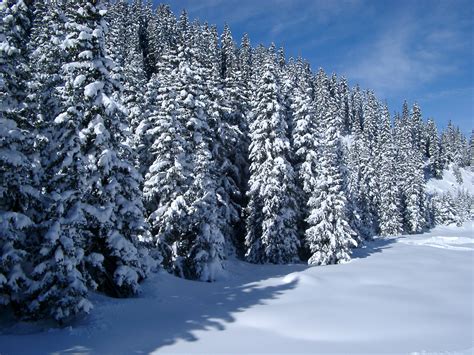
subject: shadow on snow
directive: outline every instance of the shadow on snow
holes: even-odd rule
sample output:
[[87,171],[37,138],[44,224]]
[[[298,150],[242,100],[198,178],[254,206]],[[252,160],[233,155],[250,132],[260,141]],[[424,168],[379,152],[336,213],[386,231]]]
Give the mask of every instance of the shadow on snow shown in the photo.
[[353,249],[352,255],[352,259],[361,259],[366,258],[374,254],[383,252],[384,249],[389,249],[392,244],[396,243],[398,237],[378,237],[374,239],[366,242],[359,248]]
[[[42,354],[46,353],[59,354],[120,354],[149,353],[180,341],[198,341],[199,331],[215,330],[224,331],[227,325],[235,321],[237,314],[258,305],[264,304],[297,287],[299,281],[297,276],[290,282],[284,282],[282,277],[291,273],[302,271],[309,267],[305,264],[283,265],[255,265],[242,262],[229,262],[229,278],[212,283],[205,283],[180,279],[163,272],[153,276],[144,283],[142,296],[128,299],[114,299],[98,294],[90,295],[95,307],[90,315],[78,320],[66,328],[51,328],[53,323],[45,322],[15,324],[11,327],[3,321],[0,329],[0,354]],[[362,247],[353,250],[353,259],[366,258],[373,254],[382,252],[396,242],[397,238],[378,238],[365,243]]]
[[[41,354],[45,353],[60,354],[76,353],[81,354],[120,354],[149,353],[179,341],[198,341],[197,331],[216,330],[223,331],[227,324],[234,322],[237,314],[257,305],[261,305],[295,288],[298,283],[298,278],[286,283],[277,278],[289,273],[305,269],[307,265],[253,265],[241,262],[236,275],[232,275],[228,279],[211,283],[205,283],[180,279],[164,273],[153,276],[143,284],[143,296],[129,299],[115,299],[97,294],[92,295],[91,299],[95,307],[90,315],[76,321],[68,327],[48,329],[53,323],[22,323],[9,329],[3,329],[0,333],[0,354]],[[266,287],[259,282],[273,278]]]

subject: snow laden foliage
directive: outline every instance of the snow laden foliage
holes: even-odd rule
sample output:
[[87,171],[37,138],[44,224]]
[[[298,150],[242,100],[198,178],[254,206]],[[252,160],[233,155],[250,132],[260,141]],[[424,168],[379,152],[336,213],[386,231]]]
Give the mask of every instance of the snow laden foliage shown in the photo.
[[378,215],[380,218],[379,226],[381,235],[385,236],[402,234],[403,230],[400,201],[400,196],[399,187],[397,183],[396,174],[395,146],[390,121],[390,115],[386,105],[382,108],[379,133],[380,131],[380,136],[378,144],[377,169],[379,173],[377,176],[380,190],[380,198],[378,206]]
[[35,141],[35,136],[26,105],[28,68],[27,57],[27,46],[31,23],[32,6],[22,0],[1,0],[0,5],[0,307],[12,305],[16,311],[21,313],[21,306],[30,280],[25,271],[24,265],[30,258],[28,248],[29,236],[34,226],[34,220],[41,209],[39,193],[36,182],[38,165],[33,156]]
[[49,316],[60,321],[78,313],[88,312],[91,307],[87,299],[87,287],[96,288],[118,297],[134,294],[138,291],[138,282],[144,278],[150,269],[149,261],[143,243],[150,240],[148,228],[144,218],[140,195],[140,177],[133,167],[131,147],[125,144],[126,137],[123,129],[126,119],[119,104],[113,98],[113,93],[117,91],[115,83],[110,73],[114,64],[105,55],[104,38],[106,27],[103,17],[105,11],[100,2],[83,1],[68,5],[64,13],[64,35],[59,46],[65,54],[59,74],[64,85],[56,90],[59,97],[59,115],[47,119],[52,126],[49,143],[46,149],[49,159],[44,162],[44,196],[48,201],[38,232],[39,236],[38,252],[34,258],[33,283],[28,291],[30,302],[27,308],[33,317]]
[[[116,84],[110,74],[114,64],[106,57],[104,40],[106,24],[103,18],[105,11],[100,3],[86,1],[76,7],[69,7],[67,26],[69,33],[62,45],[68,54],[68,62],[63,65],[65,84],[63,95],[65,110],[54,119],[60,133],[62,128],[78,138],[75,142],[77,150],[71,147],[78,156],[71,167],[82,178],[79,182],[80,201],[73,201],[78,214],[70,221],[85,222],[81,228],[84,234],[83,239],[77,242],[84,247],[86,260],[90,255],[99,254],[104,256],[104,263],[98,265],[94,262],[86,263],[86,275],[101,288],[117,296],[125,296],[138,292],[138,282],[146,276],[149,268],[145,251],[137,245],[150,240],[147,224],[144,219],[139,187],[140,177],[133,166],[131,148],[125,144],[126,139],[122,127],[126,122],[122,109],[113,99],[114,88]],[[61,164],[61,172],[66,167]],[[69,163],[67,158],[63,163]]]
[[261,76],[257,83],[257,88],[252,103],[252,121],[250,125],[250,134],[251,142],[249,151],[250,163],[249,196],[246,243],[248,249],[246,256],[247,260],[254,262],[288,263],[297,260],[300,243],[297,232],[296,224],[297,220],[297,207],[295,194],[296,188],[296,175],[289,160],[290,148],[289,140],[287,136],[287,126],[283,110],[281,92],[281,85],[276,74],[276,64],[270,52],[266,57]]
[[189,133],[187,138],[189,146],[193,151],[191,162],[193,171],[192,178],[188,189],[183,196],[188,207],[186,225],[181,226],[182,236],[173,244],[176,251],[176,264],[178,273],[185,277],[199,279],[205,281],[211,281],[220,275],[223,265],[225,239],[222,231],[225,220],[220,211],[227,207],[227,201],[222,199],[219,189],[219,174],[217,158],[215,149],[218,142],[216,134],[220,132],[220,124],[219,115],[215,113],[212,95],[204,80],[212,76],[212,66],[205,67],[204,63],[197,58],[195,52],[185,50],[179,54],[183,56],[179,68],[180,74],[179,93],[180,105],[178,109],[179,118],[184,123]]
[[291,133],[294,158],[294,166],[297,176],[298,185],[297,198],[302,218],[300,218],[300,229],[305,229],[305,220],[308,215],[308,199],[315,190],[316,184],[316,177],[319,169],[317,147],[317,129],[315,96],[311,72],[306,70],[299,61],[295,68],[296,83],[293,93],[294,96],[291,108],[294,120]]
[[306,220],[308,227],[305,232],[305,242],[310,251],[309,264],[325,265],[348,261],[350,257],[350,248],[358,245],[353,237],[355,233],[351,229],[347,216],[347,202],[342,189],[343,184],[341,173],[341,142],[340,131],[343,124],[334,99],[330,97],[328,80],[324,72],[319,70],[316,80],[316,115],[315,119],[318,125],[315,138],[317,146],[314,153],[317,157],[315,164],[318,168],[315,177],[314,185],[309,193],[308,205],[309,215]]
[[157,265],[180,277],[205,281],[217,280],[234,256],[256,263],[308,262],[315,265],[348,262],[353,249],[376,235],[415,234],[437,224],[460,224],[472,217],[472,179],[473,145],[453,123],[439,131],[433,119],[425,121],[420,106],[406,103],[394,117],[372,91],[350,86],[345,78],[314,71],[303,58],[287,58],[282,47],[251,46],[247,33],[237,45],[227,24],[220,34],[215,26],[189,19],[185,10],[176,18],[168,5],[153,6],[151,1],[61,0],[49,1],[4,0],[0,1],[0,308],[24,319],[51,318],[63,324],[91,310],[90,290],[96,290],[118,298],[137,295],[140,283]]
[[177,93],[170,75],[167,80],[157,75],[153,75],[147,87],[147,102],[146,120],[142,121],[140,127],[143,131],[142,144],[146,147],[141,150],[144,154],[143,161],[154,159],[144,166],[147,167],[143,192],[143,199],[152,233],[156,239],[156,243],[165,258],[164,265],[167,269],[171,268],[172,253],[171,246],[178,235],[178,224],[186,214],[186,206],[183,197],[189,185],[191,176],[191,166],[188,157],[190,151],[186,137],[187,132],[183,122],[178,119],[177,102]]
[[172,70],[172,62],[169,67],[169,76],[153,75],[148,88],[155,91],[158,87],[157,98],[156,109],[150,112],[147,133],[153,143],[149,149],[155,158],[146,175],[144,197],[153,231],[156,236],[156,241],[165,251],[165,264],[177,274],[184,277],[209,281],[215,279],[221,270],[224,256],[224,240],[221,210],[226,207],[219,190],[219,171],[214,150],[218,140],[215,133],[220,132],[219,115],[215,116],[212,111],[214,107],[209,90],[203,79],[211,73],[199,61],[194,51],[179,47],[178,52],[178,66]]
[[418,135],[412,132],[417,128],[416,124],[417,116],[417,106],[415,105],[412,115],[409,114],[407,104],[405,102],[401,118],[397,121],[398,125],[397,129],[398,143],[397,141],[398,153],[399,179],[401,195],[401,200],[403,211],[403,219],[405,228],[408,232],[415,233],[420,232],[426,225],[424,210],[424,186],[423,157],[419,149],[418,143],[417,139]]

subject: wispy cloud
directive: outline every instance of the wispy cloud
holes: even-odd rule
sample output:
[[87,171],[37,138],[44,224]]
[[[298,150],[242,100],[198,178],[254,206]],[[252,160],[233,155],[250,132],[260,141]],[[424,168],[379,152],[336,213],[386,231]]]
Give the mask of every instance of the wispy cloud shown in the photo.
[[264,14],[268,6],[265,5],[266,1],[260,1],[254,2],[234,0],[207,0],[203,1],[189,0],[176,0],[172,2],[174,8],[185,8],[191,17],[199,19],[203,21],[212,21],[212,19],[219,19],[220,23],[224,18],[224,22],[236,24],[246,22]]
[[379,39],[372,45],[359,48],[359,52],[355,54],[357,60],[347,66],[347,74],[351,79],[362,82],[366,85],[383,93],[405,90],[412,85],[421,85],[426,83],[438,76],[446,74],[455,70],[455,66],[445,62],[440,57],[433,49],[426,47],[415,49],[409,45],[411,39],[409,31],[403,30],[395,33],[390,31],[381,35]]
[[295,33],[302,32],[317,25],[324,26],[342,14],[348,14],[356,8],[364,4],[366,0],[341,0],[337,1],[329,0],[215,0],[204,0],[200,1],[190,0],[175,0],[171,3],[175,9],[186,8],[191,17],[212,22],[213,19],[226,22],[231,25],[237,27],[245,26],[248,31],[257,30],[265,35],[264,39],[259,37],[259,41],[267,42],[274,41],[283,41],[288,36],[294,37]]
[[470,87],[454,88],[455,89],[438,90],[427,94],[421,97],[420,100],[426,102],[455,97],[460,97],[466,96],[472,98],[474,97],[474,86],[468,86]]
[[273,27],[271,31],[273,35],[283,34],[287,30],[293,30],[297,28],[304,31],[305,28],[312,27],[316,24],[323,25],[333,21],[335,17],[354,11],[354,9],[360,7],[364,4],[364,0],[341,0],[337,1],[329,0],[315,0],[311,1],[303,0],[295,0],[291,1],[285,0],[273,0],[274,5],[273,10],[279,13],[279,21]]
[[459,71],[459,62],[456,58],[456,52],[468,43],[463,33],[454,22],[448,22],[449,18],[438,18],[439,22],[435,27],[432,22],[437,22],[431,17],[429,23],[421,18],[406,13],[404,16],[381,28],[380,32],[372,43],[361,43],[355,47],[349,57],[341,65],[349,78],[375,90],[381,95],[387,95],[419,88],[430,83],[439,78]]

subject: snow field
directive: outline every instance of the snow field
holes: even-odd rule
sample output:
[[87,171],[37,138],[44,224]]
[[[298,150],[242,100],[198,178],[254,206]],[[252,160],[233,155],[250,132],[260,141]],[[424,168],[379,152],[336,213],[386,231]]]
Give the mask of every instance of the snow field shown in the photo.
[[0,354],[55,354],[78,353],[86,354],[179,353],[273,353],[367,353],[426,354],[439,353],[471,354],[473,346],[473,225],[472,221],[460,227],[438,227],[426,234],[377,239],[354,251],[354,258],[350,263],[320,267],[310,267],[301,264],[289,265],[254,265],[234,260],[227,262],[227,276],[214,283],[188,281],[163,273],[156,274],[144,283],[140,297],[128,299],[115,299],[97,294],[91,298],[95,308],[91,315],[66,328],[51,328],[51,323],[15,324],[4,319],[1,324]]

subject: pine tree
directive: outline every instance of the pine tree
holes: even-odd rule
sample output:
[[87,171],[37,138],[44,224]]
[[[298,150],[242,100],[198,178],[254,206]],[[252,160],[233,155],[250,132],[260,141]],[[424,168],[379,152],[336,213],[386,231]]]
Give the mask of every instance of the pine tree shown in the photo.
[[150,79],[152,75],[156,70],[156,64],[154,40],[152,36],[155,32],[156,14],[153,10],[153,4],[151,0],[146,0],[146,2],[141,0],[137,1],[139,9],[137,13],[140,23],[139,32],[140,44],[142,51],[145,71],[147,79]]
[[390,114],[386,105],[382,109],[381,125],[379,129],[380,133],[379,147],[378,151],[380,164],[378,165],[380,193],[380,198],[378,215],[380,219],[379,223],[380,227],[380,234],[385,236],[388,235],[398,235],[402,233],[402,220],[400,212],[400,206],[398,186],[396,182],[395,153],[395,149],[391,132]]
[[340,114],[343,119],[343,130],[341,133],[344,135],[352,133],[352,124],[354,120],[352,116],[353,114],[350,97],[350,90],[346,78],[342,77],[339,84],[340,106],[341,113]]
[[378,133],[377,128],[380,120],[379,105],[375,96],[372,92],[366,92],[366,99],[363,103],[362,111],[363,117],[363,129],[359,136],[360,140],[358,144],[359,155],[358,159],[360,178],[358,187],[360,190],[358,194],[360,201],[360,213],[362,222],[366,230],[365,235],[372,236],[376,234],[379,228],[378,223],[377,207],[379,203],[380,194],[376,174],[377,168],[376,163],[376,159],[378,143]]
[[30,58],[29,65],[30,76],[28,84],[28,100],[29,110],[33,115],[32,119],[36,127],[42,126],[41,133],[47,136],[46,129],[54,118],[59,112],[59,102],[56,88],[62,85],[60,73],[61,64],[64,59],[63,53],[59,45],[64,36],[64,19],[62,13],[62,9],[59,4],[43,2],[35,3],[34,19],[31,36],[28,46],[29,54]]
[[293,92],[293,98],[292,109],[294,113],[294,119],[291,142],[294,154],[294,166],[297,177],[298,184],[297,189],[297,200],[300,211],[299,222],[299,228],[304,231],[306,229],[305,220],[308,216],[307,206],[309,198],[314,192],[316,188],[316,178],[318,171],[318,155],[316,142],[318,138],[317,132],[316,113],[316,105],[314,99],[314,90],[312,84],[312,78],[308,75],[303,75],[301,65],[293,74],[298,80],[297,84]]
[[[253,62],[252,64],[252,49],[248,35],[249,34],[245,34],[242,38],[238,56],[239,68],[242,75],[242,80],[244,85],[246,85],[247,93],[250,88],[251,84]],[[249,94],[244,97],[250,97],[250,94]]]
[[[135,156],[135,165],[143,177],[147,167],[143,159],[144,151],[150,146],[141,146],[143,137],[141,135],[142,131],[140,128],[142,122],[146,121],[143,113],[145,110],[145,100],[146,92],[142,89],[146,87],[147,81],[143,53],[140,42],[140,26],[138,22],[131,21],[126,29],[127,43],[125,50],[125,62],[123,68],[123,89],[121,93],[121,99],[128,112],[128,127],[129,125],[128,139],[132,142],[128,143],[134,148]],[[129,8],[128,15],[133,18],[133,8]]]
[[473,208],[474,197],[467,191],[459,188],[456,198],[457,203],[458,225],[463,225],[461,224],[467,221],[472,220]]
[[414,103],[411,114],[411,133],[414,146],[420,150],[421,154],[424,154],[424,150],[425,144],[423,132],[423,122],[422,117],[421,110],[418,104]]
[[432,205],[434,217],[434,221],[436,225],[448,225],[453,224],[458,222],[459,220],[455,201],[451,193],[448,192],[441,195],[435,195],[432,199]]
[[182,102],[179,109],[180,120],[185,123],[190,135],[188,141],[193,152],[191,159],[193,170],[193,179],[184,197],[188,208],[188,223],[183,225],[181,238],[177,241],[177,255],[176,264],[178,271],[182,276],[208,281],[214,280],[223,268],[223,261],[224,239],[219,221],[219,212],[217,167],[214,152],[213,141],[215,137],[213,133],[218,124],[213,118],[211,98],[202,79],[206,77],[206,70],[196,62],[196,53],[191,50],[183,50],[184,59],[180,64],[180,88],[178,88]]
[[374,232],[373,223],[367,211],[366,196],[367,189],[363,180],[363,169],[365,169],[361,161],[363,157],[362,153],[367,154],[363,139],[362,123],[363,113],[363,104],[362,95],[358,86],[351,91],[350,102],[350,123],[352,138],[349,142],[349,146],[344,158],[346,162],[347,172],[345,176],[345,188],[348,198],[349,222],[352,229],[356,232],[358,244],[364,240],[372,237]]
[[[213,127],[212,138],[212,154],[213,164],[217,166],[217,171],[213,172],[215,176],[217,193],[219,197],[217,205],[219,217],[220,230],[225,236],[225,243],[226,253],[234,253],[234,247],[239,248],[241,243],[239,238],[240,232],[239,224],[242,205],[242,191],[245,187],[247,163],[246,159],[248,143],[246,136],[248,131],[245,120],[241,94],[240,77],[235,55],[235,46],[228,26],[222,36],[222,48],[219,48],[216,26],[200,25],[195,23],[192,30],[194,37],[192,45],[197,59],[201,66],[202,74],[206,79],[203,98],[205,98],[206,114]],[[224,65],[223,61],[227,61],[228,69],[223,73]]]
[[88,293],[85,276],[80,272],[84,254],[84,250],[76,245],[74,241],[80,238],[75,228],[60,230],[66,226],[67,222],[62,219],[56,219],[58,214],[54,212],[45,216],[51,217],[51,222],[44,223],[41,230],[43,232],[40,247],[35,259],[35,265],[32,275],[34,281],[30,286],[27,292],[28,297],[27,316],[32,319],[51,318],[61,323],[71,319],[78,314],[90,312],[92,305],[87,298]]
[[440,158],[440,153],[438,131],[435,123],[433,119],[429,119],[426,126],[426,132],[425,136],[426,148],[425,154],[428,158],[428,170],[434,177],[439,178],[442,176],[442,168]]
[[178,71],[170,67],[162,69],[161,74],[152,76],[148,85],[146,121],[144,130],[150,145],[145,151],[151,159],[150,164],[145,164],[146,171],[143,193],[144,201],[152,233],[157,244],[163,252],[165,268],[173,270],[173,256],[170,248],[172,244],[180,238],[180,221],[185,219],[187,212],[187,208],[184,197],[189,187],[192,174],[192,168],[190,160],[191,150],[188,139],[188,131],[183,120],[179,116],[179,90]]
[[226,37],[229,59],[232,54],[232,60],[228,61],[229,66],[225,78],[221,78],[222,72],[221,52],[224,48],[219,48],[217,30],[214,26],[210,27],[205,24],[201,29],[201,38],[197,51],[200,55],[206,81],[205,94],[207,100],[206,111],[211,129],[208,135],[212,136],[210,143],[213,163],[216,167],[214,173],[216,184],[216,192],[219,197],[216,203],[220,230],[225,237],[225,254],[234,254],[236,249],[240,252],[242,245],[242,230],[240,226],[242,203],[242,192],[245,181],[247,164],[246,158],[248,142],[244,139],[247,131],[243,110],[239,103],[241,99],[240,77],[235,56],[235,45],[228,27]]
[[329,86],[326,74],[320,69],[316,81],[316,94],[317,120],[319,124],[318,137],[318,150],[319,160],[316,187],[308,201],[309,213],[307,220],[308,228],[305,233],[305,242],[312,254],[307,263],[317,265],[333,264],[348,261],[351,253],[350,248],[357,245],[346,214],[347,202],[342,188],[343,184],[341,176],[341,160],[342,156],[340,134],[343,123],[339,110],[334,99],[330,97]]
[[351,96],[350,103],[351,111],[350,118],[351,120],[350,125],[351,129],[351,133],[356,134],[362,134],[363,108],[363,103],[362,94],[360,89],[358,85],[351,91]]
[[449,121],[447,128],[443,131],[441,135],[440,150],[440,158],[443,165],[443,169],[447,169],[451,163],[453,163],[455,159],[455,128],[451,121]]
[[158,63],[162,55],[166,53],[166,48],[172,48],[176,50],[178,34],[177,33],[177,22],[175,17],[171,10],[169,5],[164,4],[160,4],[157,9],[156,13],[158,18],[159,27],[158,28],[158,41],[161,45],[162,49],[161,56],[157,58]]
[[230,77],[232,72],[235,71],[237,66],[236,49],[229,26],[225,24],[223,32],[221,36],[221,42],[222,46],[221,51],[221,77],[223,78]]
[[[297,62],[296,64],[291,57],[289,64],[285,66],[285,57],[284,53],[283,48],[280,48],[277,58],[278,68],[278,76],[281,82],[281,89],[282,99],[283,113],[285,117],[287,128],[287,134],[290,139],[290,145],[292,145],[292,132],[294,128],[294,112],[292,107],[293,105],[294,96],[293,94],[295,89],[297,85]],[[289,158],[293,162],[293,157],[291,154]],[[292,151],[289,152],[292,154]]]
[[29,277],[23,268],[29,257],[27,252],[28,242],[27,236],[35,232],[35,211],[39,211],[41,200],[37,186],[37,165],[32,159],[35,143],[35,133],[26,102],[26,85],[28,76],[27,45],[31,23],[32,2],[20,0],[3,0],[0,4],[0,163],[0,306],[13,305],[19,313],[23,313],[24,292],[29,285]]
[[197,59],[197,55],[193,49],[181,47],[178,56],[180,66],[166,78],[162,75],[159,99],[160,104],[153,112],[155,125],[149,125],[155,137],[152,149],[155,160],[147,173],[144,193],[150,216],[150,221],[159,240],[172,247],[168,266],[179,276],[206,281],[213,281],[223,267],[223,256],[224,241],[219,216],[218,183],[217,166],[214,154],[215,131],[217,122],[213,120],[211,99],[202,79],[206,77],[206,71]]
[[405,230],[411,233],[419,233],[425,227],[424,196],[424,183],[423,160],[422,154],[413,138],[412,129],[413,125],[410,118],[406,102],[405,102],[401,120],[398,121],[397,138],[398,153],[397,158],[397,163],[399,171],[399,189],[401,193],[401,200]]
[[370,239],[372,236],[367,228],[363,225],[362,218],[362,214],[361,199],[359,194],[360,190],[360,167],[359,163],[360,139],[353,135],[351,140],[346,142],[346,146],[343,152],[343,166],[346,168],[343,176],[344,189],[347,199],[347,213],[349,221],[349,224],[356,235],[355,238],[358,244],[362,244],[365,239]]
[[258,82],[257,89],[253,102],[253,121],[250,126],[251,143],[250,148],[250,176],[248,197],[249,201],[248,208],[246,244],[248,248],[246,256],[250,262],[259,263],[269,262],[274,263],[287,263],[297,260],[299,244],[296,226],[296,203],[294,195],[295,187],[295,175],[288,158],[290,146],[286,133],[287,129],[281,101],[280,86],[276,73],[276,64],[271,56],[267,56],[263,66],[263,74]]
[[[92,305],[86,300],[87,290],[83,279],[77,267],[84,251],[76,249],[66,230],[59,239],[59,223],[54,220],[56,216],[51,213],[50,207],[55,196],[42,195],[41,204],[29,209],[37,212],[35,233],[30,233],[30,239],[35,241],[29,248],[31,254],[28,259],[29,264],[34,267],[31,273],[32,281],[24,292],[25,303],[22,308],[23,317],[36,319],[50,317],[58,321],[63,321],[81,312],[88,312]],[[54,129],[52,124],[54,117],[61,111],[57,88],[63,84],[59,72],[63,57],[59,44],[64,38],[64,21],[60,4],[49,3],[37,3],[30,41],[28,46],[30,54],[30,76],[28,84],[28,103],[31,114],[30,119],[36,126],[37,144],[36,163],[38,167],[36,177],[38,186],[48,186],[51,177],[40,168],[48,166],[49,155],[55,153],[50,149],[53,144],[52,137]]]
[[146,53],[144,56],[144,62],[146,70],[148,77],[150,77],[157,72],[158,68],[157,67],[158,62],[161,55],[162,45],[160,41],[160,24],[158,14],[158,8],[153,11],[152,6],[147,4],[146,10],[149,15],[146,22],[146,28],[145,32],[146,38]]
[[469,150],[468,154],[469,156],[468,161],[469,159],[469,164],[468,164],[471,168],[474,167],[474,130],[472,130],[469,142]]
[[123,0],[119,0],[108,6],[106,18],[108,25],[108,30],[105,43],[107,55],[112,59],[115,64],[115,68],[123,68],[126,62],[127,48],[127,44],[129,40],[128,33],[128,3]]
[[106,24],[103,18],[104,13],[103,2],[84,0],[68,6],[66,28],[68,32],[62,45],[67,53],[67,60],[62,69],[65,84],[62,102],[64,109],[55,119],[56,130],[53,141],[57,142],[57,149],[48,167],[50,176],[54,176],[48,188],[55,201],[54,213],[60,226],[57,240],[62,241],[70,233],[77,248],[84,249],[84,258],[80,262],[83,275],[90,285],[115,296],[126,296],[138,292],[138,282],[145,277],[149,269],[149,261],[144,250],[140,245],[149,238],[140,200],[139,187],[140,177],[131,164],[131,148],[124,144],[124,127],[126,120],[121,112],[120,107],[112,98],[116,85],[109,73],[114,64],[105,55],[104,39]]
[[227,207],[227,201],[224,200],[224,206],[220,206],[218,172],[216,160],[213,154],[215,142],[213,133],[218,127],[219,121],[214,121],[209,101],[205,101],[206,97],[198,92],[193,93],[195,97],[194,108],[194,116],[190,122],[195,144],[193,148],[194,152],[193,162],[194,170],[194,180],[186,196],[190,209],[190,218],[192,229],[187,232],[191,234],[191,244],[184,257],[181,265],[183,274],[189,278],[195,278],[205,281],[213,281],[218,277],[223,269],[224,249],[225,240],[222,232],[224,223],[220,210]]

